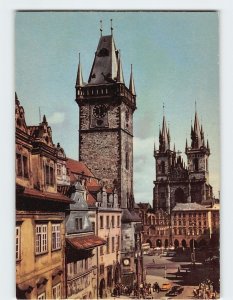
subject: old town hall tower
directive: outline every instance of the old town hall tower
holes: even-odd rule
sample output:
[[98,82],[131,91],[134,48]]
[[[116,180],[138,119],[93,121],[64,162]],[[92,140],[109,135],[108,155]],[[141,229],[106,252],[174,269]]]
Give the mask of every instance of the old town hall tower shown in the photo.
[[76,101],[79,106],[80,133],[79,134],[79,160],[85,162],[95,176],[103,180],[105,185],[111,188],[116,188],[118,192],[121,208],[128,208],[132,205],[133,191],[133,114],[136,108],[136,97],[133,77],[131,68],[129,87],[125,85],[122,68],[120,54],[115,45],[113,34],[104,36],[101,34],[90,73],[88,83],[84,83],[82,75],[81,66],[79,61],[76,84]]
[[191,144],[189,147],[186,139],[185,153],[187,157],[187,168],[179,152],[170,149],[170,134],[166,124],[165,116],[163,116],[163,120],[162,129],[159,133],[159,150],[154,149],[154,154],[156,165],[156,180],[154,181],[153,204],[155,210],[162,209],[170,213],[172,208],[178,203],[189,203],[194,202],[202,204],[210,203],[213,199],[212,191],[212,187],[209,183],[209,177],[208,160],[210,153],[209,142],[205,143],[203,127],[199,123],[197,112],[195,112],[195,116],[194,123],[191,127]]

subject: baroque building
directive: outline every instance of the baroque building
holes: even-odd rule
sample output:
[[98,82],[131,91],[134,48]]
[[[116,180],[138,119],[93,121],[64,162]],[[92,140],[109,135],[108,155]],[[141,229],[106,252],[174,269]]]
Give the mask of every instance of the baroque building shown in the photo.
[[173,207],[178,203],[191,203],[196,202],[202,204],[209,204],[213,202],[212,187],[209,183],[209,177],[208,160],[210,153],[209,142],[205,143],[204,132],[202,127],[199,123],[197,112],[195,112],[195,116],[194,123],[191,127],[191,144],[189,147],[186,139],[185,153],[187,157],[187,168],[179,152],[170,149],[170,134],[166,124],[165,116],[163,116],[162,130],[159,133],[159,150],[154,149],[154,154],[156,165],[156,180],[154,181],[153,204],[155,210],[162,209],[170,213]]
[[[135,254],[141,257],[140,244],[135,251],[135,240],[140,241],[140,219],[134,209],[133,184],[133,115],[136,108],[136,95],[133,76],[131,66],[131,73],[128,88],[125,84],[120,54],[116,47],[111,29],[111,35],[106,35],[102,36],[102,30],[87,84],[83,80],[80,61],[79,61],[76,84],[76,101],[79,106],[79,120],[80,124],[79,137],[79,160],[85,163],[94,175],[102,180],[105,188],[113,190],[117,192],[119,204],[122,210],[121,227],[121,231],[122,241],[121,245],[122,261],[122,269],[125,264],[122,282],[132,285],[137,279],[137,275],[138,265],[142,266],[142,259],[135,260]],[[129,227],[131,231],[129,236]]]
[[52,137],[52,131],[46,120],[45,115],[41,124],[34,126],[27,126],[25,118],[24,110],[19,101],[17,95],[15,95],[16,146],[16,245],[16,295],[17,299],[46,299],[50,298],[57,299],[65,298],[65,224],[66,210],[69,206],[71,202],[68,197],[58,193],[56,176],[57,168],[57,161],[59,158],[59,149],[53,144]]

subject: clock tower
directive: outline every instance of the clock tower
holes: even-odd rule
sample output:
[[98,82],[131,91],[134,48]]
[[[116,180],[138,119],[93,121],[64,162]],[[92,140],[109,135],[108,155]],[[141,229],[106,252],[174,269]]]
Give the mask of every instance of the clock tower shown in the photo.
[[129,87],[125,85],[122,68],[120,54],[115,45],[113,35],[101,36],[99,41],[87,84],[83,82],[80,60],[79,61],[76,84],[76,101],[79,106],[79,119],[80,123],[79,140],[79,160],[85,162],[95,176],[103,180],[105,185],[110,188],[116,188],[118,192],[120,204],[121,208],[129,208],[132,206],[133,186],[133,114],[136,108],[136,97],[133,76],[131,66],[131,71]]

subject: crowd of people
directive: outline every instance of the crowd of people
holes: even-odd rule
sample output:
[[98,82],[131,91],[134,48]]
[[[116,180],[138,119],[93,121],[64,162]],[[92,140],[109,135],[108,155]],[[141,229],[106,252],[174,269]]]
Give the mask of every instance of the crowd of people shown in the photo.
[[200,283],[198,288],[196,289],[195,287],[193,290],[193,296],[198,299],[215,299],[217,298],[217,294],[214,288],[213,282],[210,282],[212,281],[208,279],[201,283]]
[[160,287],[157,281],[153,285],[150,283],[142,283],[138,286],[136,282],[134,285],[135,286],[129,286],[121,284],[116,284],[113,289],[112,294],[113,297],[120,297],[121,295],[130,296],[137,298],[141,298],[145,299],[147,296],[151,296],[153,291],[159,293],[160,291]]

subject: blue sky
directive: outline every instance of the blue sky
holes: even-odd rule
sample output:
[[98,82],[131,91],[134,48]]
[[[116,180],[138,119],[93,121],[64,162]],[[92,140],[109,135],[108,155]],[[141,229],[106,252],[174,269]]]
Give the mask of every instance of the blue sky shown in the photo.
[[125,82],[129,83],[130,64],[133,63],[134,77],[137,95],[137,109],[134,115],[134,188],[136,202],[152,201],[153,180],[155,179],[155,164],[153,156],[153,145],[155,140],[158,146],[159,125],[162,120],[164,101],[166,119],[170,126],[171,144],[184,153],[185,142],[186,136],[190,144],[190,124],[194,117],[196,100],[199,118],[204,127],[205,137],[209,139],[211,154],[209,161],[210,179],[216,197],[220,188],[220,165],[219,86],[219,59],[218,14],[213,12],[35,12],[17,12],[15,20],[16,69],[15,84],[17,93],[26,113],[26,120],[29,125],[39,123],[39,106],[42,114],[46,114],[53,131],[53,139],[55,143],[59,141],[66,151],[67,156],[78,159],[78,107],[75,101],[75,83],[79,51],[81,55],[82,67],[84,80],[87,81],[99,38],[99,19],[103,20],[103,34],[110,34],[110,19],[113,18],[114,36],[117,48],[121,50],[122,60]]

